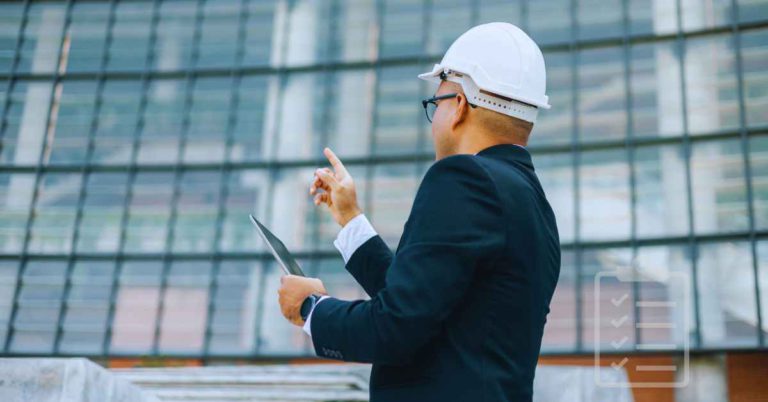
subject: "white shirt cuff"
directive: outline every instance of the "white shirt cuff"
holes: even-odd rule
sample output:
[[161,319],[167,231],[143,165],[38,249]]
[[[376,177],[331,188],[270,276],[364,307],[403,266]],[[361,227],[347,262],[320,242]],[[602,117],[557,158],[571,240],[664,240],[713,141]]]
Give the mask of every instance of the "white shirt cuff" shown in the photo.
[[323,294],[313,307],[309,314],[308,315],[306,320],[302,328],[303,328],[304,332],[311,337],[311,318],[315,308],[320,302],[326,298],[331,297]]
[[333,243],[342,255],[345,265],[351,257],[355,250],[368,240],[377,234],[377,233],[363,213],[361,213],[349,221],[339,232]]

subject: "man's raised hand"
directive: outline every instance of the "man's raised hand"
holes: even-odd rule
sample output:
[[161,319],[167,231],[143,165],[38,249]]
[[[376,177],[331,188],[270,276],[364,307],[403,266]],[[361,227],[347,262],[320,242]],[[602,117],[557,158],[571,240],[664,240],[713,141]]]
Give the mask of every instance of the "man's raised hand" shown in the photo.
[[[314,173],[314,178],[309,191],[310,195],[314,195],[314,204],[318,206],[321,204],[326,204],[335,221],[341,226],[345,226],[347,222],[362,212],[357,203],[356,192],[354,182],[352,178],[342,163],[329,147],[324,148],[324,154],[333,167],[333,171],[328,168],[318,168]],[[318,190],[324,190],[320,193]]]

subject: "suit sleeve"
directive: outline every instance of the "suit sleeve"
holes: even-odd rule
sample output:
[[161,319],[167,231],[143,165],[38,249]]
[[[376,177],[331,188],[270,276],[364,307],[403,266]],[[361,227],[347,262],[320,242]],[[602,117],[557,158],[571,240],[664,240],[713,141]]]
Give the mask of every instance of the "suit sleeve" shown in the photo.
[[497,258],[506,241],[499,197],[492,179],[471,155],[453,155],[434,163],[427,172],[418,190],[400,246],[386,271],[383,287],[369,300],[345,301],[329,298],[316,306],[311,323],[312,341],[318,355],[341,360],[395,365],[408,363],[420,348],[439,334],[443,322],[458,305],[472,282],[479,264]]
[[373,298],[384,286],[386,273],[390,265],[394,255],[387,245],[379,235],[375,235],[364,243],[357,249],[353,253],[346,265],[347,270],[364,289],[369,296]]

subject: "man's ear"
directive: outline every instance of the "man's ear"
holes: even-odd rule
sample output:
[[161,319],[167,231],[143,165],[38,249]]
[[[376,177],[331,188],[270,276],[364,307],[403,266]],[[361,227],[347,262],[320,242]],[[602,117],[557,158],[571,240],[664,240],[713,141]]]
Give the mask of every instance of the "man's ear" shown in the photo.
[[451,123],[451,129],[455,130],[457,126],[466,121],[467,117],[468,117],[469,107],[466,96],[462,93],[459,93],[456,97],[457,103]]

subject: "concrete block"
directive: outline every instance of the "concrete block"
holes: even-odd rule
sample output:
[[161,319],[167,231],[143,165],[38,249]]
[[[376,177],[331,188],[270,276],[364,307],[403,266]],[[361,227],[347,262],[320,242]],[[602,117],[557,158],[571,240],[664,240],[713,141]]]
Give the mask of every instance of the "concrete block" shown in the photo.
[[157,396],[145,394],[141,389],[127,381],[123,380],[87,359],[79,358],[0,358],[0,401],[7,402],[158,402]]

